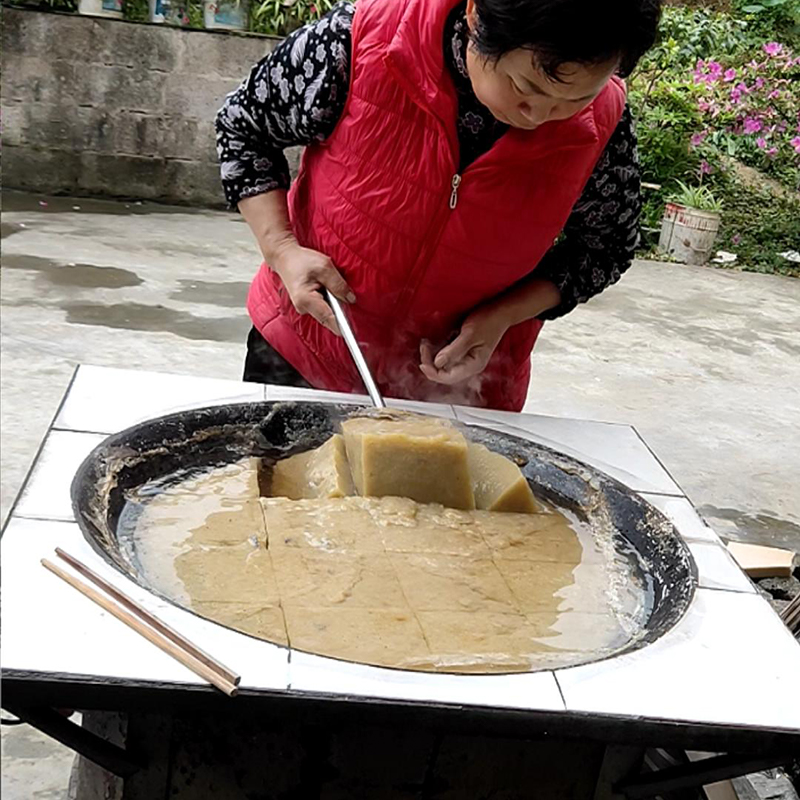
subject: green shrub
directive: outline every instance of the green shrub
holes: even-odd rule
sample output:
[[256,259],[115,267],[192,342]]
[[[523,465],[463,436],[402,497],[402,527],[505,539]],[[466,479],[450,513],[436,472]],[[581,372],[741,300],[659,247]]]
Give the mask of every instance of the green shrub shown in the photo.
[[122,7],[123,18],[130,21],[143,22],[149,21],[149,4],[148,0],[123,0]]
[[782,274],[800,278],[800,266],[780,256],[781,252],[800,249],[800,198],[787,194],[779,196],[764,187],[749,186],[727,173],[719,182],[720,188],[716,190],[724,193],[725,208],[721,218],[719,248],[737,253],[736,267],[748,271]]
[[796,45],[800,43],[800,0],[734,0],[734,12],[749,21],[751,34],[755,38],[781,38],[791,42]]
[[308,22],[318,19],[333,7],[334,0],[294,0],[290,2],[283,0],[252,0],[249,11],[250,17],[249,31],[279,36],[285,36]]

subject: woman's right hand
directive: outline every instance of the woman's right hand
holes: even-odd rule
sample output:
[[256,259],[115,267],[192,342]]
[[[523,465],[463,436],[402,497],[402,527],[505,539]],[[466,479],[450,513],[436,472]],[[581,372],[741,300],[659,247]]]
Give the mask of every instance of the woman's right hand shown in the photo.
[[281,246],[272,256],[270,263],[272,269],[280,278],[297,312],[302,315],[310,315],[325,327],[337,335],[341,335],[339,328],[331,308],[322,295],[321,288],[326,288],[343,302],[355,303],[356,297],[328,256],[312,249],[303,247],[295,241],[290,241]]
[[277,189],[242,199],[238,203],[239,210],[251,229],[266,262],[280,278],[297,312],[303,315],[308,314],[336,335],[341,335],[332,310],[319,290],[324,287],[343,302],[355,303],[356,297],[328,256],[301,246],[292,233],[287,204],[287,194],[285,190]]

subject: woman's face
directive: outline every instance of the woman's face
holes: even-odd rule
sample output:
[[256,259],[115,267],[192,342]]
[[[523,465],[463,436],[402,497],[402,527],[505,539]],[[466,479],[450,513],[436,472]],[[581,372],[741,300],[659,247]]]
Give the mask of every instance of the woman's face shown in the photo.
[[[478,99],[498,120],[515,128],[533,130],[545,122],[569,118],[584,109],[600,92],[615,72],[618,65],[616,60],[599,65],[563,64],[559,70],[560,81],[553,81],[536,65],[531,50],[517,49],[504,55],[496,62],[484,60],[470,44],[467,54],[467,67],[473,88]],[[467,18],[470,29],[474,29],[475,19],[474,0],[467,0]]]

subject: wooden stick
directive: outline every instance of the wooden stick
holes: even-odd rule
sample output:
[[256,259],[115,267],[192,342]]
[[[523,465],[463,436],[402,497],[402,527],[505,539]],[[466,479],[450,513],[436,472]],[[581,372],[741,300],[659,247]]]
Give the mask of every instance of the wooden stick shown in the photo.
[[797,595],[781,613],[781,617],[791,632],[797,637],[800,633],[800,595]]
[[238,688],[231,682],[224,678],[216,671],[194,657],[136,617],[87,584],[46,559],[41,559],[42,565],[141,635],[153,644],[232,698],[238,693]]
[[56,554],[73,567],[78,572],[104,590],[122,605],[195,658],[221,674],[223,678],[237,686],[242,678],[238,675],[187,639],[181,634],[149,612],[137,602],[107,581],[73,556],[63,551],[60,547],[56,547]]

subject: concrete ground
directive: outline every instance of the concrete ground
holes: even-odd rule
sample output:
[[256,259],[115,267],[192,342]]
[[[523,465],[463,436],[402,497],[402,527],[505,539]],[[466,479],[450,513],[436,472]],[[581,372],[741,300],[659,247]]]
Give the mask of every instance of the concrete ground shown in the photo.
[[[795,486],[800,469],[797,433],[800,409],[800,280],[652,262],[637,262],[620,284],[563,319],[547,325],[537,347],[527,411],[634,424],[710,523],[725,537],[800,549],[800,493]],[[258,259],[247,228],[236,215],[147,205],[4,194],[2,223],[2,460],[1,513],[5,516],[78,362],[234,379],[240,378],[248,323],[243,301]],[[6,800],[59,800],[65,796],[70,754],[22,726],[3,729],[3,795]]]

